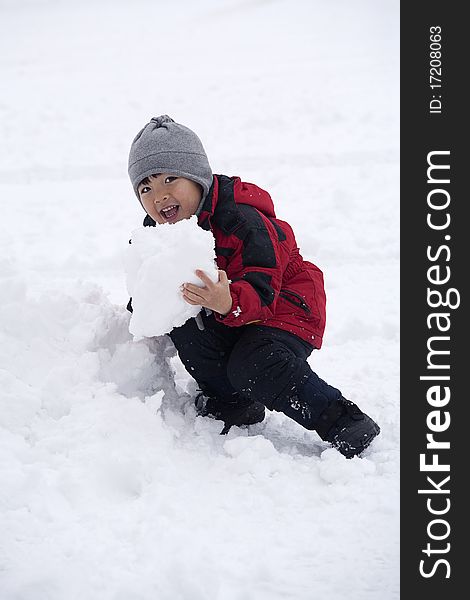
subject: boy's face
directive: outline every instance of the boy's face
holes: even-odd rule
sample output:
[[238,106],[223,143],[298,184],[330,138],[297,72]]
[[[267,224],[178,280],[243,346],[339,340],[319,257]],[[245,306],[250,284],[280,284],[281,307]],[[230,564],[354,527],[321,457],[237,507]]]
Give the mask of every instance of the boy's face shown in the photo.
[[150,176],[142,181],[138,187],[138,191],[141,202],[146,212],[153,220],[159,224],[168,223],[175,223],[184,219],[187,219],[194,215],[200,203],[202,196],[202,188],[196,183],[191,180],[165,173]]

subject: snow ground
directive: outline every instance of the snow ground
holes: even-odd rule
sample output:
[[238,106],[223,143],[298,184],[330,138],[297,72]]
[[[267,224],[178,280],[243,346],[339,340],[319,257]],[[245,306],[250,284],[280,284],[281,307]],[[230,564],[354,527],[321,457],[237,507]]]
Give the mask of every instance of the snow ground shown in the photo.
[[[268,600],[391,600],[399,597],[398,168],[398,1],[297,0],[182,1],[1,0],[0,196],[1,200],[0,243],[0,597],[4,600]],[[141,224],[143,216],[126,176],[127,153],[133,136],[149,118],[164,113],[195,129],[205,144],[214,172],[240,176],[270,191],[280,216],[293,224],[303,255],[324,269],[328,298],[328,325],[323,349],[309,359],[313,368],[380,422],[382,433],[362,459],[345,460],[316,436],[274,412],[260,425],[219,436],[220,423],[195,417],[190,398],[194,388],[165,339],[133,341],[128,331],[124,259],[130,232]]]

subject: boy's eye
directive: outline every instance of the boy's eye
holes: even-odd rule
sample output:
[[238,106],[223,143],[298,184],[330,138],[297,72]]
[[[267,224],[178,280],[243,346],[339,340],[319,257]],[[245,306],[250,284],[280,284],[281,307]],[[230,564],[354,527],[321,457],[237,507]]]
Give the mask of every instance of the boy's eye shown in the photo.
[[149,186],[145,186],[141,188],[140,193],[141,194],[149,193],[147,192],[150,191],[150,187]]
[[169,176],[165,178],[165,183],[170,183],[178,178],[174,176]]

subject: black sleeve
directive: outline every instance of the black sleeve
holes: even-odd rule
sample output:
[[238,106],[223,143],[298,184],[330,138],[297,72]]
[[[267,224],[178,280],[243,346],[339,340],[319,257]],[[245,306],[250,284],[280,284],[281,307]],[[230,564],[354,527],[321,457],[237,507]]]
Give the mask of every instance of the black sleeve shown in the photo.
[[152,227],[156,226],[156,222],[148,215],[146,215],[143,222],[143,226],[148,227],[148,226],[152,226]]

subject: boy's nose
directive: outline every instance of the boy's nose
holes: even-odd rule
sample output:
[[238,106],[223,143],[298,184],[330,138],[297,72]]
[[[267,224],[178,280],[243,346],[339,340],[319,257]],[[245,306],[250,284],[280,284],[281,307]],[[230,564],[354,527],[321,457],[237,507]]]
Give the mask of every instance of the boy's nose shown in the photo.
[[168,200],[168,194],[164,193],[158,193],[158,191],[155,195],[154,200],[155,203],[158,204]]

